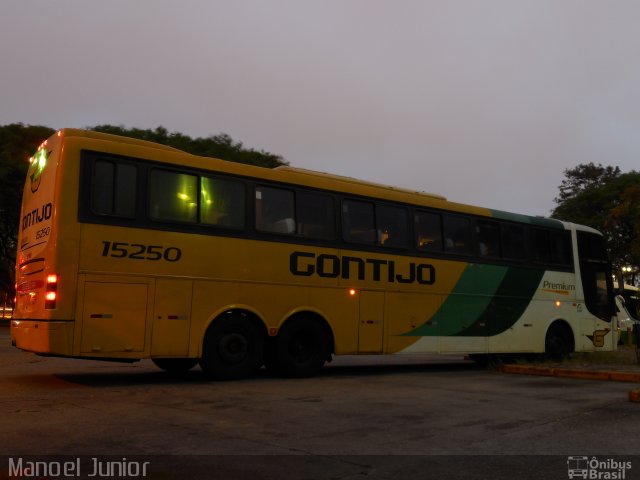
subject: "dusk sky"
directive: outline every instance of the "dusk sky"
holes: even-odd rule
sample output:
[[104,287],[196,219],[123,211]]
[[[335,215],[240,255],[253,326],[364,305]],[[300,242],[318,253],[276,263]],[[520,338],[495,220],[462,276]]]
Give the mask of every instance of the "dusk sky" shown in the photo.
[[183,1],[141,0],[94,2],[87,0],[1,0],[0,13],[0,125],[19,122],[58,128],[111,124],[149,129],[159,126],[195,137],[226,133],[246,146],[280,155],[293,166],[330,172],[444,195],[454,201],[533,215],[549,215],[565,169],[590,162],[619,166],[623,172],[640,169],[640,5],[637,0],[310,0],[187,0]]

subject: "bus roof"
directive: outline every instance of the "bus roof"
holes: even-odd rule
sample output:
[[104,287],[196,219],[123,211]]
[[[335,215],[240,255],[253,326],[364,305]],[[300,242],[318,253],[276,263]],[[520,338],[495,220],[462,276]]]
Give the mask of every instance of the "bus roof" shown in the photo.
[[436,194],[397,187],[358,179],[351,177],[344,176],[323,172],[287,166],[276,167],[275,170],[297,174],[301,176],[312,176],[317,178],[320,177],[343,183],[368,186],[386,189],[399,192],[422,196],[433,199],[442,200],[446,200],[446,197]]
[[187,154],[187,152],[165,145],[150,141],[117,135],[80,129],[64,128],[66,129],[59,130],[64,137],[82,137],[100,140],[104,140],[134,145],[144,146],[144,147],[170,151],[183,153]]

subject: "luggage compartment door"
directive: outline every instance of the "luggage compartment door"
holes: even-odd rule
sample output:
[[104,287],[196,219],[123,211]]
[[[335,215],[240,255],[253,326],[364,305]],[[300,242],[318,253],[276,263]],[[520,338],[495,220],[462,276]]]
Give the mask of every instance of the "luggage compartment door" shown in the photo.
[[81,354],[91,353],[96,354],[122,352],[140,352],[144,351],[146,326],[148,285],[139,283],[124,283],[87,281],[84,285],[84,296],[82,320]]
[[191,317],[191,306],[193,282],[189,280],[159,279],[156,282],[151,350],[151,356],[188,357],[189,340]]
[[381,353],[383,346],[384,322],[385,298],[385,292],[367,291],[360,291],[360,314],[358,348],[358,353]]

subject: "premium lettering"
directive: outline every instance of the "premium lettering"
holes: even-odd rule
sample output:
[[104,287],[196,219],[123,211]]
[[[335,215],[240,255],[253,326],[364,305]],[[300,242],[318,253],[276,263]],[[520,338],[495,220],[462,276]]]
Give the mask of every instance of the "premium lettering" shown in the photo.
[[566,284],[563,282],[559,283],[551,282],[547,280],[546,279],[543,283],[543,288],[546,289],[561,290],[570,291],[574,291],[575,289],[575,285],[571,284]]
[[355,256],[341,256],[329,254],[323,254],[317,255],[311,252],[295,251],[290,254],[290,272],[297,276],[317,276],[325,278],[333,278],[365,280],[371,280],[377,282],[383,281],[393,283],[432,285],[436,280],[436,270],[432,264],[411,262],[406,265],[400,265],[393,260],[353,257]]

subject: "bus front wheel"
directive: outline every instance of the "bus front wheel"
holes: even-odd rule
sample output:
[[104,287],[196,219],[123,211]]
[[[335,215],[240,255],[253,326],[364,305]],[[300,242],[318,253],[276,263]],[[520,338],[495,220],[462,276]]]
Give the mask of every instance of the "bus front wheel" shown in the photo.
[[263,338],[258,328],[248,317],[238,314],[231,314],[214,321],[205,334],[202,356],[200,364],[205,373],[218,380],[232,380],[246,378],[261,367],[263,359]]
[[572,342],[570,336],[570,331],[561,324],[556,323],[556,324],[551,325],[546,335],[545,342],[545,352],[548,357],[555,360],[559,360],[571,353],[573,351]]
[[330,341],[324,327],[319,322],[312,318],[301,317],[291,320],[284,325],[276,338],[271,341],[265,356],[265,363],[268,369],[287,377],[309,377],[320,371],[329,357],[329,349]]

